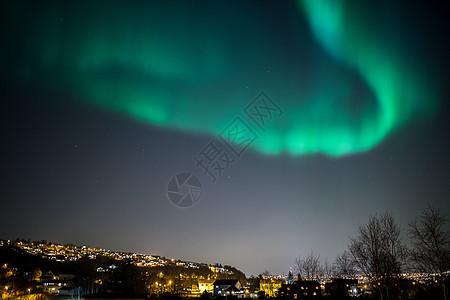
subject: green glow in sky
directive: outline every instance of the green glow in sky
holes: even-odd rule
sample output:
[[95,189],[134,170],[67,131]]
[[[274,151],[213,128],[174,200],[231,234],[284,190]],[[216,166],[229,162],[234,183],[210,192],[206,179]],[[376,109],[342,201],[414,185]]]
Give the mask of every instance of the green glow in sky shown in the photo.
[[[436,99],[433,86],[417,64],[412,58],[408,58],[408,44],[406,43],[399,47],[389,38],[389,27],[385,32],[380,24],[371,24],[364,12],[353,7],[357,5],[348,1],[329,1],[301,0],[300,5],[303,9],[311,27],[313,33],[330,55],[360,74],[374,93],[379,109],[379,114],[375,120],[362,120],[361,131],[352,133],[348,132],[352,136],[348,142],[353,144],[352,150],[367,150],[374,146],[396,128],[418,115],[433,109]],[[387,22],[382,16],[378,16],[379,22]],[[400,40],[402,36],[395,36],[394,39]],[[341,154],[338,150],[335,154]]]
[[106,109],[121,113],[154,126],[215,136],[236,116],[244,116],[242,110],[260,90],[266,91],[284,110],[284,115],[273,122],[253,145],[254,149],[266,154],[287,153],[293,155],[321,153],[331,156],[340,156],[370,150],[396,129],[421,116],[432,112],[436,104],[436,98],[432,72],[418,62],[418,55],[398,30],[388,31],[386,27],[395,27],[395,16],[379,21],[370,18],[370,11],[350,7],[346,1],[303,0],[298,2],[298,9],[285,17],[304,18],[307,22],[289,25],[275,25],[268,21],[269,11],[265,17],[255,13],[255,9],[237,4],[227,6],[206,2],[202,8],[187,6],[184,2],[136,3],[101,1],[70,4],[57,2],[47,7],[39,7],[19,21],[13,15],[4,22],[20,28],[22,35],[13,38],[20,47],[16,64],[9,71],[26,84],[44,83],[48,88],[71,94],[76,98]]

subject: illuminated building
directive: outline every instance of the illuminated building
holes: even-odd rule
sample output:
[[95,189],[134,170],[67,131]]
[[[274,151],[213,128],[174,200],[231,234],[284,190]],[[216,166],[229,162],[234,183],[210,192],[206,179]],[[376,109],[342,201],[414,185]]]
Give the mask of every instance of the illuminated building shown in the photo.
[[236,296],[240,297],[240,296],[244,297],[244,292],[240,283],[237,279],[233,279],[235,280],[216,280],[214,283],[214,296]]
[[215,280],[213,279],[206,279],[204,280],[199,280],[198,283],[198,287],[201,293],[202,293],[205,291],[212,294],[213,292],[214,294],[214,284]]

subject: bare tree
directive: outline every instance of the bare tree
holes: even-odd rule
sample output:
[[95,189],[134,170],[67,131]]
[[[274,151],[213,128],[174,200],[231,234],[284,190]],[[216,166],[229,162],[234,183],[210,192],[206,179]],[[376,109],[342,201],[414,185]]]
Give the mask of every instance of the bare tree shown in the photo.
[[369,280],[372,287],[380,299],[392,299],[399,291],[397,282],[405,261],[406,255],[406,249],[403,244],[401,238],[401,232],[394,219],[391,213],[385,211],[385,213],[371,217],[366,225],[359,226],[357,236],[352,238],[349,247],[349,252],[353,260],[358,271],[364,273]]
[[322,276],[329,277],[333,275],[334,271],[334,267],[333,265],[329,263],[328,258],[326,258],[323,265],[322,272]]
[[351,256],[348,251],[344,251],[344,252],[340,254],[337,256],[333,265],[334,274],[337,276],[342,277],[350,277],[356,274],[356,271],[355,264]]
[[450,233],[444,229],[447,222],[447,218],[434,208],[428,207],[419,218],[415,218],[409,223],[410,228],[409,232],[412,240],[411,257],[415,268],[421,272],[439,274],[438,279],[443,289],[443,294],[445,300],[448,296],[448,291],[445,283],[446,279],[446,274],[450,269]]
[[269,270],[265,269],[260,275],[261,278],[267,278],[271,276],[271,274]]
[[303,278],[307,280],[310,280],[319,278],[322,272],[322,267],[320,263],[320,256],[318,255],[316,256],[312,251],[310,254],[305,257],[304,258],[300,256],[295,259],[295,268],[298,274],[298,276]]

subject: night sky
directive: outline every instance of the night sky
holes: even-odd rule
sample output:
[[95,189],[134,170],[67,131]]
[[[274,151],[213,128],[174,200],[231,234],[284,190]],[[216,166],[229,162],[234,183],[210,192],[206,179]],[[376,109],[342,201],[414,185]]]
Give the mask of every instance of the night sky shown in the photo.
[[[348,238],[369,216],[389,209],[405,230],[409,221],[431,204],[450,217],[449,36],[448,9],[436,3],[404,1],[179,1],[15,1],[1,10],[1,154],[0,238],[11,239],[19,237],[159,255],[192,261],[233,265],[249,275],[269,270],[273,274],[287,274],[296,257],[313,251],[329,261],[346,248]],[[200,181],[201,189],[181,187],[178,194],[168,193],[172,176],[182,173],[191,174]],[[173,196],[189,196],[173,202]]]

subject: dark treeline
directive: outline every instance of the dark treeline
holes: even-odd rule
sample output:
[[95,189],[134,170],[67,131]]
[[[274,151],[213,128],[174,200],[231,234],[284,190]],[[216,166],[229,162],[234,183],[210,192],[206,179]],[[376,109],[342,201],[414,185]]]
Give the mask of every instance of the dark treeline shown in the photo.
[[[337,256],[333,264],[329,264],[327,260],[323,265],[319,256],[312,252],[305,256],[300,256],[295,260],[296,270],[301,279],[314,280],[325,277],[346,278],[353,278],[357,275],[364,275],[368,282],[368,289],[372,294],[371,298],[386,300],[391,299],[448,299],[448,293],[450,262],[450,236],[448,228],[447,218],[438,210],[429,206],[421,215],[411,220],[407,229],[402,229],[397,223],[393,215],[387,211],[381,214],[376,214],[370,217],[367,223],[358,226],[356,235],[349,237],[349,243],[347,249]],[[425,273],[423,280],[417,282],[401,274]]]
[[[153,267],[142,267],[129,260],[117,260],[99,255],[94,259],[85,256],[75,261],[60,262],[27,253],[12,242],[6,247],[0,247],[0,286],[23,293],[29,289],[34,292],[41,276],[50,271],[56,274],[72,274],[76,276],[74,280],[80,289],[80,295],[118,293],[130,295],[140,295],[145,298],[164,299],[176,299],[188,297],[200,280],[237,279],[246,290],[246,295],[254,294],[261,299],[270,297],[288,300],[307,299],[312,295],[305,295],[293,291],[309,287],[320,288],[319,281],[334,284],[334,290],[323,289],[313,298],[344,299],[349,298],[353,295],[339,285],[359,284],[355,279],[362,275],[367,279],[360,293],[353,293],[354,297],[385,300],[396,299],[448,299],[450,246],[450,236],[446,217],[437,209],[429,207],[420,215],[410,221],[407,228],[400,228],[391,212],[372,215],[365,224],[360,224],[354,236],[349,237],[348,247],[331,262],[321,260],[319,255],[313,252],[295,259],[295,271],[282,281],[272,276],[266,271],[256,277],[247,278],[242,272],[231,266],[214,265],[219,269],[225,268],[228,272],[214,272],[207,264],[200,264],[195,268],[188,268],[169,261],[166,265]],[[419,281],[403,274],[422,273],[426,274]],[[205,300],[212,298],[212,294],[198,292],[197,296]],[[273,289],[268,293],[263,291],[262,284]],[[47,243],[45,240],[36,243]]]

